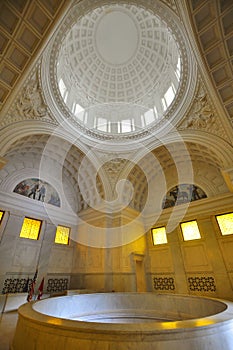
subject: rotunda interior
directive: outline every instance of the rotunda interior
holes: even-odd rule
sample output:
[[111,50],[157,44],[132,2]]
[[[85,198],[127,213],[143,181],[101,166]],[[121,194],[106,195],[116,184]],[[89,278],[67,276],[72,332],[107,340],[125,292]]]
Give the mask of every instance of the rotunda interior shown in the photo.
[[0,102],[0,286],[2,294],[24,292],[28,278],[32,280],[38,268],[37,282],[44,278],[44,292],[49,294],[64,293],[68,290],[85,290],[101,292],[152,292],[196,295],[233,300],[233,73],[233,1],[211,0],[126,0],[122,1],[86,0],[25,0],[21,1],[7,0],[0,3]]

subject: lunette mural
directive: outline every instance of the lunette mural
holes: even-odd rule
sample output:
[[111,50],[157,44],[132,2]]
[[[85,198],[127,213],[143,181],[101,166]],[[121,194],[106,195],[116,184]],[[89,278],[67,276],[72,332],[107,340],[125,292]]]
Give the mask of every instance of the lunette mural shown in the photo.
[[180,184],[176,186],[175,186],[168,191],[163,200],[162,209],[168,208],[177,205],[193,201],[202,199],[207,197],[206,193],[199,187],[193,184]]
[[14,192],[32,199],[47,203],[55,206],[60,207],[60,200],[59,196],[57,192],[53,187],[53,186],[46,182],[37,178],[29,178],[22,181],[18,184],[16,186],[13,191]]

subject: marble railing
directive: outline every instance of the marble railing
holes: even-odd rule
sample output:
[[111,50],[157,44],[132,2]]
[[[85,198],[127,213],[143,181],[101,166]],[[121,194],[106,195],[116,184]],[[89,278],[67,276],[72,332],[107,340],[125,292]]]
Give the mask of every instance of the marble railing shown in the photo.
[[83,294],[47,299],[34,303],[29,303],[20,307],[19,312],[19,318],[11,350],[47,349],[49,343],[49,350],[71,350],[75,349],[88,350],[94,349],[99,350],[110,349],[123,350],[127,349],[132,350],[195,350],[217,350],[221,349],[232,350],[233,338],[233,303],[227,301],[201,297],[169,294],[143,293],[102,293],[100,294]]

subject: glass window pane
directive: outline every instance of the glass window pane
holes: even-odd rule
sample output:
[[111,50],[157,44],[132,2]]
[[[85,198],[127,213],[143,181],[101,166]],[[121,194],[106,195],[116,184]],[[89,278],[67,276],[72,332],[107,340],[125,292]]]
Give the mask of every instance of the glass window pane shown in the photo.
[[59,88],[62,96],[64,96],[65,93],[67,89],[65,85],[63,80],[61,79],[60,78],[59,84]]
[[107,119],[105,118],[98,118],[98,122],[97,129],[102,131],[107,132]]
[[153,243],[154,245],[163,244],[167,243],[167,239],[165,227],[162,227],[158,228],[153,228],[152,231],[152,235]]
[[220,228],[222,236],[223,235],[228,235],[233,234],[233,213],[228,213],[230,214],[227,214],[216,216],[217,221]]
[[37,240],[39,237],[40,229],[41,225],[41,221],[33,219],[27,218],[24,219],[24,220],[20,234],[21,239],[22,238],[25,238]]
[[132,131],[131,130],[131,120],[127,119],[129,120],[122,120],[121,125],[121,132],[123,133]]
[[168,90],[166,92],[164,96],[164,97],[166,101],[167,106],[169,106],[172,102],[174,98],[175,95],[173,90],[171,85]]
[[55,239],[55,243],[62,244],[66,244],[66,246],[69,242],[69,240],[70,228],[62,226],[57,226],[56,234]]
[[153,109],[148,110],[144,115],[145,119],[146,126],[147,125],[148,125],[154,121],[155,119],[154,113]]
[[200,239],[201,237],[198,226],[196,221],[194,220],[195,221],[184,222],[186,223],[181,223],[181,227],[183,235],[185,241],[190,240]]

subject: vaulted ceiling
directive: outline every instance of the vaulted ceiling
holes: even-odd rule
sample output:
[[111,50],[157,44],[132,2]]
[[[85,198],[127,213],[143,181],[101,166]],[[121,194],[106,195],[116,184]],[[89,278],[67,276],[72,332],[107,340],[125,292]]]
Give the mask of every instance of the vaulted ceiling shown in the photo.
[[[156,128],[145,133],[127,138],[126,132],[121,140],[118,134],[113,141],[111,134],[105,144],[104,133],[96,134],[81,127],[76,131],[76,123],[69,124],[71,119],[65,106],[59,111],[55,106],[50,107],[50,86],[46,84],[50,67],[46,64],[51,38],[60,37],[57,28],[64,28],[63,19],[68,26],[67,13],[78,4],[87,12],[88,1],[62,0],[1,0],[0,5],[0,138],[1,157],[8,162],[0,172],[0,191],[11,192],[16,184],[28,176],[35,177],[41,175],[41,155],[46,156],[50,171],[43,175],[46,180],[56,177],[56,170],[61,166],[65,196],[74,211],[80,211],[95,204],[101,199],[113,200],[116,196],[115,187],[116,183],[123,178],[127,178],[133,184],[134,192],[130,205],[135,209],[140,211],[146,201],[148,189],[146,177],[159,178],[159,171],[163,172],[167,190],[180,181],[184,182],[191,178],[187,163],[192,162],[192,181],[204,189],[209,197],[229,192],[223,173],[232,176],[233,162],[233,6],[232,0],[166,0],[153,2],[160,8],[166,8],[169,14],[182,22],[184,36],[191,48],[196,70],[182,92],[185,103],[180,100],[175,119],[169,125],[169,132],[156,133]],[[81,177],[78,175],[81,163],[92,147],[96,150],[91,156],[93,163]],[[140,142],[154,157],[154,162],[149,159],[145,167],[146,151],[138,159],[134,152]],[[135,1],[118,1],[130,10],[136,5],[150,8],[150,1]],[[177,106],[173,105],[169,117],[174,114]],[[107,3],[95,0],[96,7]],[[93,197],[96,185],[100,196]],[[130,76],[129,81],[131,85],[135,77]],[[150,35],[149,22],[146,34]],[[55,134],[51,142],[50,134]],[[100,102],[106,102],[104,96]],[[155,172],[155,164],[159,165]],[[108,90],[109,97],[112,89]],[[109,151],[110,157],[105,156]],[[119,60],[125,58],[120,55]],[[187,91],[192,92],[187,96]]]

